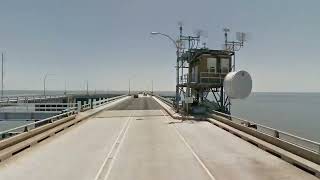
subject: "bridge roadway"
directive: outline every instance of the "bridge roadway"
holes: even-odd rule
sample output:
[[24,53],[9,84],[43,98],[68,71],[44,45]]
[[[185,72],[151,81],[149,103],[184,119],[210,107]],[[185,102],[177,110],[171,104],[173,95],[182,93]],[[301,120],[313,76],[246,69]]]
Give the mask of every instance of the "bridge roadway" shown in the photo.
[[141,97],[137,99],[130,98],[110,109],[105,110],[91,118],[58,134],[57,135],[21,152],[5,161],[0,163],[0,180],[7,180],[91,180],[171,180],[237,180],[241,179],[248,180],[293,179],[316,180],[317,178],[278,158],[235,136],[207,122],[186,121],[182,122],[174,120],[150,97]]

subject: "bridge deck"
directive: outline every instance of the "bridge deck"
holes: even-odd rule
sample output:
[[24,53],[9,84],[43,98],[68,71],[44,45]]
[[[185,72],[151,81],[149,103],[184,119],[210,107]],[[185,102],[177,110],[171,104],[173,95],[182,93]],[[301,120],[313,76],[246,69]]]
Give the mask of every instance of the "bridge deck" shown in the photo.
[[0,168],[0,179],[10,180],[16,179],[35,180],[39,179],[54,180],[59,179],[96,180],[100,179],[117,180],[145,180],[154,179],[191,180],[196,179],[200,180],[221,179],[225,180],[238,179],[254,180],[259,179],[297,179],[312,180],[317,178],[231,134],[207,122],[201,122],[189,121],[181,122],[171,119],[152,98],[132,98],[109,110],[104,111],[89,119],[34,146],[1,163]]

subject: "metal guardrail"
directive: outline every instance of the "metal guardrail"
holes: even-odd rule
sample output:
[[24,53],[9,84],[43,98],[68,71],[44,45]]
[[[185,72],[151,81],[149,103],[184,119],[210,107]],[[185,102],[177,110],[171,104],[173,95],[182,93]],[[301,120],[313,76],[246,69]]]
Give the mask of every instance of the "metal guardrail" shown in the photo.
[[74,108],[78,105],[75,103],[36,103],[34,104],[35,110],[36,111],[63,111],[67,109]]
[[66,109],[73,108],[71,107],[76,107],[76,103],[6,103],[4,106],[3,104],[1,108],[0,106],[0,112],[35,112],[39,111],[44,112],[50,111],[48,112],[60,112]]
[[163,97],[159,95],[153,95],[155,96],[163,101],[170,106],[174,107],[172,106],[174,106],[174,102],[171,100],[167,98]]
[[4,139],[11,136],[27,132],[37,127],[47,124],[52,123],[65,117],[67,117],[77,113],[76,108],[75,106],[74,108],[70,108],[69,111],[63,113],[47,118],[34,122],[30,123],[20,126],[7,130],[0,132],[0,138],[3,139]]
[[282,140],[300,147],[311,151],[320,154],[320,143],[297,136],[283,131],[277,130],[277,129],[266,126],[247,120],[220,112],[212,110],[212,112],[213,112],[227,118],[231,121],[238,124],[254,129],[259,132]]
[[115,96],[117,97],[103,99],[99,101],[93,101],[92,105],[93,105],[94,108],[101,106],[107,103],[109,103],[113,101],[124,97],[128,95],[122,95],[120,96]]
[[42,100],[47,99],[52,99],[66,97],[66,95],[45,95],[47,96],[41,95],[20,95],[22,96],[18,95],[20,96],[4,96],[0,98],[0,103],[10,103],[27,102],[31,101],[33,102]]

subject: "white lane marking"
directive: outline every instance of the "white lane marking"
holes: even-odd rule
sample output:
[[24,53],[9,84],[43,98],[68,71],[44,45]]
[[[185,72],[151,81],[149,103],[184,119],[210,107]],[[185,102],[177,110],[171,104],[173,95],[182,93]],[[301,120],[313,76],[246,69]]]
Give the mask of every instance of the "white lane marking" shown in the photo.
[[[127,133],[132,120],[130,117],[127,127],[126,125],[126,128],[121,138],[120,142],[117,143],[119,143],[115,153],[114,154],[114,155],[111,161],[109,167],[108,165],[108,170],[104,178],[103,178],[104,180],[108,179],[109,176],[112,168],[115,161],[115,159],[116,159],[122,144],[123,144],[125,138]],[[135,111],[132,113],[135,114]]]
[[[216,180],[215,178],[199,157],[192,148],[187,142],[185,139],[178,130],[176,126],[173,124],[175,131],[183,142],[191,152],[201,166],[205,171],[207,174],[211,179],[212,180]],[[168,121],[170,120],[165,115],[162,110],[160,110],[165,118],[166,118],[167,122]]]
[[94,180],[98,180],[98,179],[100,176],[106,164],[112,153],[113,152],[116,145],[118,143],[121,136],[126,128],[132,117],[132,113],[131,113],[127,120],[121,129],[121,130],[111,148],[111,149],[105,159],[104,159],[103,163],[100,168],[94,179]]

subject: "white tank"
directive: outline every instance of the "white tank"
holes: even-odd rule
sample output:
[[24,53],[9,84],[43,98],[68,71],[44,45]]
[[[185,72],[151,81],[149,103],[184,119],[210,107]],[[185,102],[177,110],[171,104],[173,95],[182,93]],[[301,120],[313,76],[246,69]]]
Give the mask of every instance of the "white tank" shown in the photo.
[[247,72],[242,70],[240,71],[232,72],[228,73],[224,79],[224,86],[225,92],[230,98],[235,99],[242,99],[247,97],[250,95],[252,88],[252,80],[250,74]]

